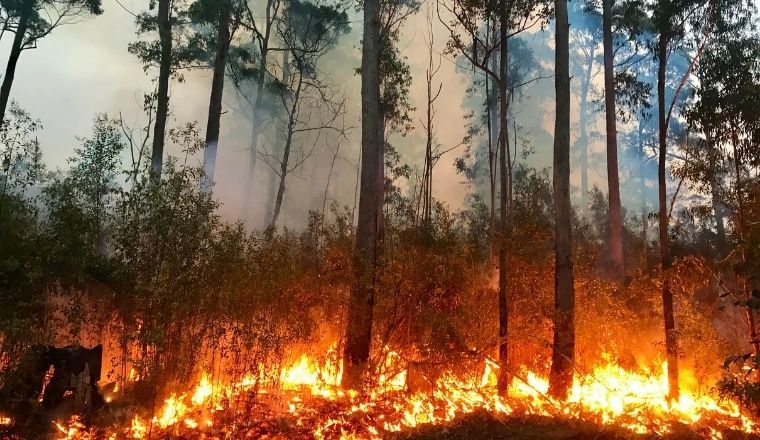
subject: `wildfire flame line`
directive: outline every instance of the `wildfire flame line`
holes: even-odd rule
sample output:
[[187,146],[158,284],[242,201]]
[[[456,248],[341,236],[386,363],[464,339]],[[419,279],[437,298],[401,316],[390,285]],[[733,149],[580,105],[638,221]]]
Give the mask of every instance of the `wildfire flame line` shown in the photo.
[[[343,369],[335,356],[328,356],[320,362],[303,353],[281,371],[279,389],[286,404],[281,412],[294,419],[295,426],[317,439],[381,438],[382,434],[429,424],[445,423],[472,412],[483,410],[499,415],[524,414],[586,420],[605,425],[616,425],[637,433],[664,434],[671,431],[673,422],[700,426],[713,438],[721,438],[721,431],[730,429],[758,433],[757,425],[733,402],[720,400],[712,395],[684,389],[676,402],[668,401],[667,365],[663,365],[660,371],[629,371],[619,366],[609,357],[589,373],[577,374],[567,400],[561,403],[547,396],[548,380],[525,368],[515,374],[506,399],[495,392],[497,365],[486,361],[484,374],[465,379],[451,374],[443,374],[428,392],[405,392],[408,371],[399,367],[400,357],[391,351],[387,357],[385,371],[401,371],[393,375],[380,374],[377,387],[367,394],[343,391],[338,387]],[[175,435],[225,429],[217,420],[222,419],[228,422],[235,401],[251,390],[255,381],[249,376],[234,384],[214,384],[208,374],[203,373],[196,386],[186,393],[170,395],[157,415],[148,421],[135,416],[127,428],[113,428],[109,433],[108,439],[143,439],[151,429]],[[57,423],[64,440],[87,439],[87,431],[79,419],[73,418],[67,424]],[[328,353],[336,354],[335,344]],[[251,415],[236,414],[243,419]],[[330,410],[323,410],[328,402]]]

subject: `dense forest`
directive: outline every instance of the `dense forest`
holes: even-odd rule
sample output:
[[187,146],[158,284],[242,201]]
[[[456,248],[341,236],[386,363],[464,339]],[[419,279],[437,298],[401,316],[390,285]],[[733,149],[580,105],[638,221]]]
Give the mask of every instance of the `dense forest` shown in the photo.
[[8,60],[0,89],[0,439],[181,439],[756,438],[760,435],[760,339],[755,321],[760,310],[760,6],[750,0],[190,0],[0,0],[0,47]]

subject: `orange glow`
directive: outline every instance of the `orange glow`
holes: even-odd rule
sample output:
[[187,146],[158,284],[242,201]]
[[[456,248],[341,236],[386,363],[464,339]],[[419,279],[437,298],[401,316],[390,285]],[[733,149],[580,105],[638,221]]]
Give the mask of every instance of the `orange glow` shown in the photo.
[[[680,399],[669,402],[666,364],[655,370],[629,371],[618,365],[611,356],[603,355],[600,364],[585,374],[576,374],[567,402],[559,402],[548,396],[548,379],[524,368],[514,371],[508,398],[497,396],[495,384],[499,366],[487,359],[482,372],[471,377],[458,377],[452,373],[441,374],[428,392],[405,392],[408,373],[400,356],[389,349],[377,376],[375,387],[367,393],[345,392],[339,388],[342,368],[336,357],[337,345],[333,343],[326,356],[316,358],[302,352],[280,370],[278,387],[262,387],[259,394],[270,396],[281,395],[284,400],[282,411],[296,418],[295,424],[308,430],[316,438],[382,438],[384,434],[424,425],[445,423],[477,410],[484,410],[496,415],[524,414],[541,415],[563,419],[583,419],[603,425],[615,425],[637,433],[665,434],[671,431],[674,422],[703,427],[714,438],[721,438],[721,430],[738,430],[755,433],[759,432],[754,422],[741,412],[738,405],[694,390],[682,389]],[[249,373],[236,383],[213,385],[208,374],[202,373],[196,385],[186,393],[171,394],[152,420],[152,431],[176,434],[192,431],[200,433],[213,428],[218,432],[215,417],[223,417],[227,424],[237,408],[235,402],[249,392],[256,376]],[[145,421],[135,416],[128,428],[114,432],[119,438],[142,439],[148,431]],[[72,419],[66,424],[57,424],[65,439],[87,439],[80,419]],[[320,415],[320,402],[332,402],[335,409]],[[247,418],[244,414],[235,414],[242,422]],[[362,420],[363,425],[357,427],[356,420]]]

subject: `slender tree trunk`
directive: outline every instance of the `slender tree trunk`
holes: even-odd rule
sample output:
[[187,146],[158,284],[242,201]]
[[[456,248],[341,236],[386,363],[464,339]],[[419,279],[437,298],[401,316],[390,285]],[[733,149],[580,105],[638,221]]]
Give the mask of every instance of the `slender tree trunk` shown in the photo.
[[667,126],[665,104],[665,90],[668,38],[661,34],[658,51],[658,106],[659,128],[658,192],[659,200],[659,224],[660,260],[662,271],[662,294],[666,357],[668,364],[669,396],[673,399],[679,398],[678,369],[678,346],[675,325],[673,303],[673,296],[671,288],[670,271],[672,263],[669,246],[669,221],[666,189]]
[[151,162],[151,177],[154,182],[160,180],[162,172],[166,125],[168,115],[169,97],[169,81],[171,73],[172,55],[172,30],[170,16],[170,0],[158,0],[158,26],[160,45],[161,49],[157,96],[156,118],[154,128]]
[[210,99],[203,167],[205,175],[204,190],[210,192],[214,183],[214,176],[220,129],[220,123],[222,108],[222,103],[225,72],[231,37],[230,33],[231,7],[227,2],[222,2],[217,31],[216,51]]
[[566,398],[573,380],[575,334],[574,321],[574,296],[572,246],[572,212],[569,187],[570,168],[569,159],[570,131],[570,88],[569,65],[569,33],[567,0],[555,0],[556,27],[555,72],[556,107],[554,143],[553,181],[555,210],[555,291],[554,330],[549,392],[552,396],[562,399]]
[[581,93],[579,109],[579,125],[580,133],[578,142],[580,149],[580,160],[581,182],[580,186],[581,194],[581,208],[585,214],[589,209],[589,188],[588,167],[589,169],[588,158],[589,143],[588,134],[588,95],[592,78],[592,73],[594,62],[595,47],[591,47],[590,52],[589,61],[581,85]]
[[618,279],[622,279],[624,272],[624,260],[622,238],[622,210],[620,196],[618,165],[617,138],[614,79],[612,21],[612,6],[613,0],[603,0],[603,31],[605,102],[606,120],[607,167],[608,183],[609,208],[608,212],[610,257],[614,276]]
[[639,169],[640,189],[640,202],[642,229],[643,252],[642,259],[642,267],[646,269],[648,265],[648,231],[649,227],[646,194],[646,186],[645,169],[644,165],[645,159],[643,137],[643,125],[641,119],[638,120],[638,138],[639,150],[641,153],[641,157],[638,165]]
[[340,151],[341,144],[339,142],[333,155],[327,178],[322,204],[321,212],[323,221],[324,221],[326,209],[326,203],[328,198],[330,185],[332,176],[334,169],[335,164]]
[[383,193],[377,184],[382,177],[382,147],[379,75],[380,5],[379,0],[364,0],[364,33],[362,43],[362,63],[361,67],[362,85],[362,153],[358,224],[355,239],[354,261],[355,281],[350,292],[345,340],[342,387],[355,389],[361,386],[363,373],[369,359],[371,339],[375,284],[379,250],[380,218],[382,214],[382,205]]
[[[498,236],[497,227],[496,199],[497,160],[498,154],[497,150],[498,146],[494,148],[493,141],[499,139],[498,131],[499,119],[498,112],[496,105],[499,100],[499,90],[493,87],[488,97],[488,101],[489,145],[489,173],[490,219],[489,217],[491,252]],[[491,69],[495,72],[498,67],[497,55],[493,54],[491,61]],[[487,77],[487,81],[491,81],[491,77]]]
[[[737,205],[738,209],[736,215],[737,219],[736,224],[737,233],[739,241],[740,257],[742,264],[746,265],[746,232],[742,169],[742,155],[739,145],[739,139],[735,130],[736,125],[733,126],[731,131],[734,157],[735,179]],[[757,333],[754,310],[748,303],[752,298],[746,275],[742,276],[742,287],[744,300],[747,304],[744,308],[747,331],[755,357],[760,356],[760,340]]]
[[284,195],[286,178],[288,173],[289,158],[291,150],[293,138],[293,134],[296,122],[296,118],[298,110],[300,95],[303,83],[303,78],[302,69],[300,69],[298,83],[293,98],[292,104],[289,110],[288,119],[287,132],[282,159],[280,165],[279,184],[271,221],[269,226],[273,229],[276,225],[280,212]]
[[[251,139],[249,149],[249,158],[248,173],[246,174],[245,189],[245,194],[242,206],[242,217],[245,218],[249,216],[253,199],[253,190],[257,160],[259,137],[261,131],[262,113],[261,109],[265,92],[265,86],[269,49],[269,40],[271,35],[272,19],[272,15],[275,4],[275,0],[267,0],[266,14],[265,18],[266,22],[266,26],[261,44],[258,70],[256,80],[256,96],[252,107],[251,128]],[[284,72],[287,68],[287,61],[283,66]],[[267,215],[267,208],[262,210]],[[283,54],[287,57],[287,51]],[[286,80],[285,84],[289,84]]]
[[705,130],[706,146],[710,159],[710,176],[711,194],[714,219],[716,224],[718,257],[721,259],[726,248],[726,237],[724,221],[723,207],[720,195],[720,187],[719,172],[717,160],[717,154],[715,154],[711,135],[708,130]]
[[507,39],[508,29],[505,0],[501,0],[500,11],[499,40],[500,55],[499,64],[500,73],[499,84],[499,118],[500,122],[499,147],[500,208],[498,241],[499,280],[498,286],[499,290],[498,298],[499,308],[499,357],[500,371],[498,381],[498,393],[503,396],[507,396],[510,380],[508,331],[509,313],[509,305],[507,287],[508,276],[507,269],[508,251],[507,247],[508,221],[508,196],[509,192],[507,178],[508,167],[507,162],[509,156],[508,141],[508,69],[507,65],[508,55]]
[[19,22],[12,44],[2,84],[0,87],[0,128],[4,124],[5,118],[8,103],[18,61],[23,49],[25,35],[28,27],[31,11],[24,11],[21,16]]

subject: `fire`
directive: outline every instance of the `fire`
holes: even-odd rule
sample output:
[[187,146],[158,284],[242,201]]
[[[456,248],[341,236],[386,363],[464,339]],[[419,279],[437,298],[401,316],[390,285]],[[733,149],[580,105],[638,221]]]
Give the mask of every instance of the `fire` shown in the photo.
[[[278,388],[264,387],[256,392],[268,398],[281,393],[285,401],[282,413],[294,418],[293,425],[307,437],[321,439],[382,438],[384,434],[428,424],[442,424],[475,411],[487,411],[496,415],[527,414],[569,419],[582,419],[605,425],[616,425],[637,433],[665,434],[671,431],[674,422],[701,427],[713,438],[720,438],[722,430],[730,429],[758,433],[758,426],[735,403],[719,400],[715,396],[686,388],[676,402],[668,400],[667,366],[663,364],[657,369],[633,371],[622,368],[611,356],[605,355],[601,363],[589,371],[577,373],[568,399],[562,403],[548,396],[548,379],[523,367],[513,372],[508,397],[501,397],[496,392],[497,363],[487,360],[482,372],[471,377],[460,377],[452,373],[442,374],[427,392],[410,393],[405,390],[408,373],[399,354],[389,350],[378,374],[376,388],[365,394],[341,391],[338,387],[343,369],[337,359],[337,345],[332,345],[324,357],[318,358],[304,353],[297,356],[280,371]],[[240,406],[235,404],[254,388],[255,376],[249,373],[236,383],[216,384],[205,371],[190,392],[170,395],[149,423],[135,416],[127,429],[114,428],[112,438],[143,439],[149,430],[180,436],[196,434],[205,438],[218,438],[220,431],[240,433],[252,425],[245,420],[261,420],[266,414],[238,414]],[[59,424],[59,429],[66,439],[85,439],[86,432],[79,419],[73,419],[67,424]],[[272,409],[268,416],[275,417],[278,410]]]

